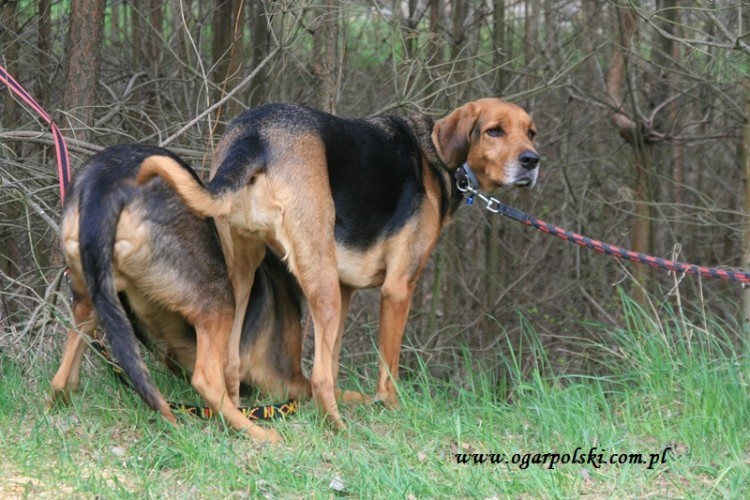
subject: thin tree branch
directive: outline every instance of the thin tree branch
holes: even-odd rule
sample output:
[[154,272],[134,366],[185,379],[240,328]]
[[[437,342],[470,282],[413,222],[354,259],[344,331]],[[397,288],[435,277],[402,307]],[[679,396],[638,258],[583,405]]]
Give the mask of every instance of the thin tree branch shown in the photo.
[[208,115],[223,105],[235,95],[247,86],[259,73],[262,69],[279,51],[280,47],[276,46],[247,77],[240,82],[236,87],[226,94],[219,100],[190,121],[168,138],[160,142],[159,146],[167,146],[199,122]]

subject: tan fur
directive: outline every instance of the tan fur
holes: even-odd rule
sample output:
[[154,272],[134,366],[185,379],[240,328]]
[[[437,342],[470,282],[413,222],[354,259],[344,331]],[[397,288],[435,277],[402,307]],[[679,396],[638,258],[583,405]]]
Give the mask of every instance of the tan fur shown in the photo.
[[[224,200],[211,197],[206,195],[189,172],[183,169],[171,158],[164,156],[150,156],[143,161],[141,170],[136,182],[142,185],[147,179],[160,174],[176,191],[188,194],[196,203],[190,207],[199,217],[213,217],[209,214],[224,215],[229,212],[229,207]],[[170,177],[164,176],[164,172],[170,172]]]

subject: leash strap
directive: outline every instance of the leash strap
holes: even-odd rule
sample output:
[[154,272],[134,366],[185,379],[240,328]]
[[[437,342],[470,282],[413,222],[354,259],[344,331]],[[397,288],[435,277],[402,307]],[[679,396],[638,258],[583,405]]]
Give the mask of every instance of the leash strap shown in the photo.
[[56,153],[58,176],[60,188],[61,198],[64,202],[66,191],[66,187],[70,180],[70,166],[67,146],[63,136],[59,129],[50,116],[24,88],[0,65],[0,80],[28,106],[32,109],[48,123],[52,131]]
[[[276,420],[293,414],[297,412],[299,408],[299,403],[295,400],[290,400],[284,403],[279,404],[249,407],[242,406],[238,408],[244,416],[251,420]],[[216,412],[209,407],[201,406],[192,406],[170,402],[169,403],[170,408],[175,411],[183,412],[202,419],[212,419],[216,417]]]
[[579,234],[545,222],[520,210],[511,207],[492,197],[485,196],[476,189],[466,171],[469,166],[465,165],[458,169],[455,175],[457,187],[462,193],[470,193],[466,204],[472,204],[475,196],[480,198],[486,205],[486,209],[494,213],[498,213],[521,223],[575,244],[622,259],[670,271],[687,274],[699,275],[705,278],[739,282],[745,284],[750,283],[750,272],[745,272],[734,269],[707,267],[660,258],[626,249],[584,236]]
[[[249,420],[273,420],[282,418],[293,414],[297,412],[299,408],[299,403],[295,400],[290,400],[284,403],[269,405],[262,405],[251,407],[242,406],[238,408]],[[97,339],[92,339],[90,344],[105,360],[122,384],[134,390],[134,388],[121,367],[111,356],[102,342]],[[171,409],[175,411],[182,412],[204,419],[211,419],[216,417],[216,413],[212,408],[205,406],[191,405],[187,405],[180,403],[168,402]]]

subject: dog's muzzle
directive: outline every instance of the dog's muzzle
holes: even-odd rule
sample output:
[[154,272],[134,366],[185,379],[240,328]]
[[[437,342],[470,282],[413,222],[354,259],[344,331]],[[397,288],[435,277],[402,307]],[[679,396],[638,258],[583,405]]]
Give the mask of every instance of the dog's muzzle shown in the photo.
[[522,174],[517,177],[513,184],[514,187],[532,187],[536,181],[538,173],[538,166],[540,162],[540,157],[535,151],[525,151],[518,156],[518,164],[521,168]]

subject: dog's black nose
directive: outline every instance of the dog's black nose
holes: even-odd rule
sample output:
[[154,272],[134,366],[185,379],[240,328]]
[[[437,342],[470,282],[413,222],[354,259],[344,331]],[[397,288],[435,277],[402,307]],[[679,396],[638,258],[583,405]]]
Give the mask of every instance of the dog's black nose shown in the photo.
[[525,151],[519,155],[518,160],[525,169],[532,170],[538,166],[540,159],[537,153],[530,151]]

